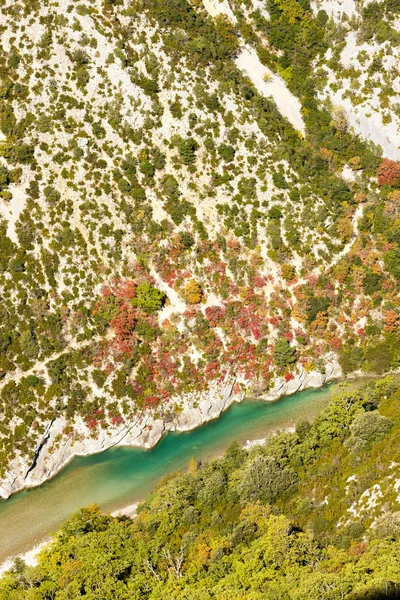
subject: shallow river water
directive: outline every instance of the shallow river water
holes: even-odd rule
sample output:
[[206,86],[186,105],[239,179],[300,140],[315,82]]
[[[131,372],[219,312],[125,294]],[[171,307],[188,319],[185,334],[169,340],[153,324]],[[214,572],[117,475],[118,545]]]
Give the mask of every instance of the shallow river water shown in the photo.
[[96,502],[106,511],[116,510],[141,499],[152,489],[159,478],[166,474],[185,468],[191,457],[203,460],[222,453],[232,439],[237,439],[240,443],[264,437],[270,431],[291,426],[301,419],[310,419],[324,407],[339,385],[335,384],[318,390],[309,390],[286,397],[274,403],[246,400],[229,408],[220,418],[190,432],[182,433],[169,433],[152,450],[124,447],[111,449],[96,455],[76,458],[54,478],[40,487],[19,492],[7,500],[0,500],[0,564],[8,557],[28,550],[57,529],[66,518],[80,507]]

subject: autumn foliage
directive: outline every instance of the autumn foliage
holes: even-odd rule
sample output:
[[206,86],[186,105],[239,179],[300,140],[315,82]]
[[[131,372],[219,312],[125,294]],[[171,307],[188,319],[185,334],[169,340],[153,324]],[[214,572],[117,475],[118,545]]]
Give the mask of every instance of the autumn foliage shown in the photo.
[[384,317],[384,327],[386,331],[392,332],[396,332],[400,327],[400,317],[398,313],[394,310],[389,310],[385,312]]
[[380,186],[389,185],[395,187],[400,186],[400,163],[387,158],[384,158],[377,170],[378,183]]
[[200,302],[202,298],[202,290],[200,284],[194,279],[190,279],[187,283],[185,287],[185,299],[188,304],[196,304]]

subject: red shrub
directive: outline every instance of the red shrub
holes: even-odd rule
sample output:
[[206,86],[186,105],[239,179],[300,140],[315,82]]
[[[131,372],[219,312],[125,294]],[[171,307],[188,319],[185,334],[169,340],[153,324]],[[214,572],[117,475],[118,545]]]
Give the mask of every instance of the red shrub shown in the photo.
[[334,337],[328,341],[328,343],[332,350],[339,351],[342,345],[341,341],[338,337]]
[[159,402],[159,398],[156,396],[148,396],[144,398],[144,405],[147,407],[153,407],[157,406]]
[[136,283],[132,280],[117,280],[114,285],[112,289],[113,294],[118,298],[123,299],[131,299],[135,297],[136,293]]
[[134,329],[136,320],[136,310],[132,307],[125,305],[123,305],[118,315],[113,318],[110,322],[110,326],[114,329],[116,333],[119,338],[124,339],[131,335]]
[[381,186],[388,185],[397,187],[400,183],[400,163],[394,161],[387,158],[384,158],[377,171],[378,183]]
[[264,287],[266,284],[266,279],[264,276],[258,275],[254,277],[252,282],[255,288],[256,287]]
[[227,312],[225,307],[218,306],[210,306],[206,308],[205,313],[206,318],[210,321],[210,325],[214,327],[215,326],[219,324],[225,317]]

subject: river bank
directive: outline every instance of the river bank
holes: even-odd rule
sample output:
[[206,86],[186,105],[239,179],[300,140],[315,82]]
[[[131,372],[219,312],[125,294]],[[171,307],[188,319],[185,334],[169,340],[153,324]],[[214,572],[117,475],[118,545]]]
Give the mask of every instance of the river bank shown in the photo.
[[[29,550],[17,556],[12,557],[0,564],[0,577],[8,570],[12,568],[15,560],[19,558],[25,562],[29,566],[36,566],[39,552],[52,541],[52,538],[47,538]],[[114,517],[123,516],[131,518],[135,517],[139,503],[135,503],[110,513]]]
[[149,412],[107,430],[99,429],[94,438],[92,432],[82,420],[76,422],[72,433],[65,435],[65,429],[67,424],[64,418],[58,418],[48,423],[44,436],[36,449],[33,462],[28,462],[21,456],[10,463],[6,476],[0,482],[0,497],[6,499],[18,491],[39,486],[55,476],[76,456],[87,456],[105,451],[115,446],[129,446],[149,449],[157,445],[165,433],[175,431],[190,431],[209,421],[216,419],[235,402],[241,402],[247,394],[256,395],[262,400],[272,402],[291,394],[311,388],[319,388],[332,381],[339,379],[343,374],[334,352],[324,356],[325,372],[308,371],[300,365],[289,381],[282,377],[277,377],[272,387],[268,390],[264,381],[251,382],[233,376],[229,377],[222,383],[211,384],[206,392],[187,394],[184,398],[176,399],[174,410],[167,406],[163,415],[158,418]]
[[186,468],[191,457],[204,462],[221,455],[233,439],[244,445],[249,441],[259,440],[276,431],[293,428],[298,420],[311,419],[325,407],[333,395],[341,388],[341,384],[332,383],[320,389],[311,389],[287,396],[276,402],[266,402],[246,399],[242,402],[235,403],[218,418],[190,431],[184,432],[168,432],[154,448],[115,447],[104,452],[84,457],[77,457],[56,476],[39,487],[25,490],[0,503],[0,529],[2,540],[0,547],[0,564],[10,557],[22,554],[53,534],[69,516],[83,506],[96,502],[105,513],[124,510],[146,497],[154,488],[163,476]]
[[[23,491],[0,503],[0,528],[2,539],[0,550],[0,563],[7,561],[8,569],[14,556],[27,556],[30,561],[34,555],[33,549],[40,548],[43,540],[47,541],[67,518],[81,507],[91,503],[97,503],[103,511],[116,515],[134,516],[138,504],[154,487],[163,476],[173,472],[186,469],[191,456],[203,462],[222,455],[229,443],[235,439],[247,449],[263,442],[267,436],[282,431],[293,430],[299,420],[312,420],[342,388],[343,383],[332,383],[320,389],[313,389],[287,396],[275,403],[246,399],[240,403],[235,403],[217,419],[189,432],[169,432],[155,448],[149,450],[126,447],[114,448],[100,454],[77,458],[52,480],[37,488]],[[356,389],[365,383],[365,378],[350,381],[350,389]]]

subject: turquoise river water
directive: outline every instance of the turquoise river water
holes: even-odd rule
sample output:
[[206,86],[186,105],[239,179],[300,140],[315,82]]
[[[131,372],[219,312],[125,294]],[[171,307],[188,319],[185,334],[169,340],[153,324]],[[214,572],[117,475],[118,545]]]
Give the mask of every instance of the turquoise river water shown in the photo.
[[124,447],[114,448],[93,456],[76,458],[54,478],[37,488],[22,491],[8,499],[0,501],[0,561],[29,549],[54,532],[66,518],[80,507],[96,502],[105,511],[116,510],[144,498],[163,475],[185,468],[191,456],[203,460],[222,453],[233,438],[241,443],[263,437],[273,430],[294,425],[299,420],[306,418],[311,419],[324,407],[337,388],[336,384],[317,390],[309,390],[286,397],[274,403],[246,400],[229,408],[220,418],[192,431],[183,433],[168,433],[152,450]]

